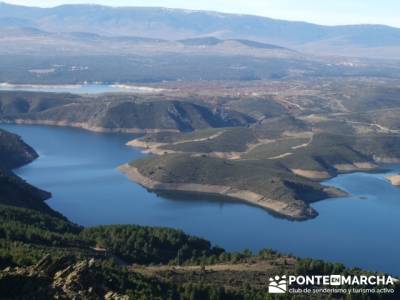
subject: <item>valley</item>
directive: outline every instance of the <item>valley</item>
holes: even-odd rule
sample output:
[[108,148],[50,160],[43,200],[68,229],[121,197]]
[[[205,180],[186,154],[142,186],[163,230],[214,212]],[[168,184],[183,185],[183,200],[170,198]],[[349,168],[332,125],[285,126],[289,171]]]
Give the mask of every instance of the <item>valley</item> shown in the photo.
[[[388,210],[392,205],[396,206],[397,188],[390,189],[385,177],[397,169],[396,165],[385,165],[398,162],[396,124],[376,126],[374,121],[364,122],[353,121],[352,107],[356,106],[358,113],[368,116],[376,112],[391,112],[397,106],[395,82],[390,80],[372,84],[369,80],[339,80],[335,82],[321,79],[320,86],[305,81],[289,83],[298,90],[288,90],[283,82],[238,83],[229,89],[224,83],[211,83],[209,89],[202,88],[198,94],[189,91],[198,89],[199,84],[192,84],[185,92],[181,92],[189,83],[182,83],[179,91],[169,85],[162,94],[141,95],[132,93],[75,95],[71,94],[19,92],[1,92],[2,121],[47,125],[49,120],[64,126],[16,125],[3,125],[3,128],[17,132],[47,156],[19,170],[18,174],[37,186],[51,191],[54,195],[48,204],[75,222],[85,225],[140,223],[144,225],[180,228],[192,234],[205,237],[229,250],[240,251],[247,248],[257,252],[267,243],[280,251],[344,262],[372,269],[396,270],[397,266],[390,260],[378,265],[364,265],[363,260],[377,250],[365,251],[371,241],[363,235],[359,236],[358,247],[351,251],[346,247],[334,255],[327,250],[341,240],[343,232],[354,238],[355,232],[347,229],[354,220],[356,214],[363,226],[368,226],[362,220],[372,214],[376,214],[376,221],[368,225],[369,233],[380,229],[383,215],[387,222],[393,222],[395,217]],[[95,124],[102,133],[92,133],[66,127],[77,126],[70,120],[86,120],[85,106],[90,111],[98,111],[79,127],[92,130],[87,124]],[[306,232],[310,235],[326,236],[323,232],[331,232],[319,248],[313,243],[305,243],[298,232]],[[343,228],[340,235],[332,232],[329,226],[339,214],[342,218]],[[282,239],[280,233],[265,235],[265,228],[280,226],[287,239]],[[120,166],[132,178],[152,192],[127,179],[116,169]],[[236,242],[238,232],[242,236],[257,237],[242,240],[240,248]],[[247,94],[246,90],[253,89],[264,92],[258,95]],[[37,137],[50,137],[56,144],[50,147],[46,140]],[[371,98],[371,94],[381,101],[378,108]],[[365,183],[375,188],[364,191]],[[142,136],[134,135],[136,130],[139,126]],[[82,194],[94,199],[82,201]],[[238,219],[245,220],[246,226],[241,222],[231,222]],[[149,117],[144,124],[140,115]],[[292,223],[285,219],[304,221]],[[154,154],[144,155],[140,150]],[[387,238],[382,244],[391,243]],[[224,96],[214,97],[217,92]],[[279,98],[275,94],[279,87]]]
[[[262,95],[233,94],[215,98],[214,93],[228,93],[224,83],[204,90],[199,94],[187,94],[176,88],[153,94],[117,93],[85,95],[0,91],[1,121],[6,123],[51,125],[77,127],[97,132],[141,133],[145,135],[128,143],[155,155],[120,166],[124,173],[150,190],[163,191],[200,192],[238,199],[266,209],[287,218],[302,220],[316,217],[318,213],[309,204],[326,198],[344,196],[344,192],[334,188],[328,188],[318,183],[342,173],[377,170],[382,163],[398,163],[400,159],[398,148],[400,141],[394,113],[400,104],[395,80],[387,80],[371,83],[370,79],[335,80],[321,79],[317,82],[299,81],[292,84],[292,90],[287,90],[282,82],[259,82],[255,89],[264,90]],[[247,90],[255,84],[247,86],[243,82],[230,91]]]
[[[268,294],[264,281],[273,274],[283,272],[287,274],[317,274],[323,270],[335,273],[359,274],[360,269],[349,269],[341,264],[324,262],[320,260],[302,259],[289,254],[283,254],[267,249],[262,249],[255,255],[248,250],[240,252],[228,252],[219,247],[213,246],[206,240],[185,234],[178,230],[156,227],[147,227],[131,225],[115,225],[84,228],[71,222],[42,202],[44,198],[36,198],[31,201],[26,194],[18,194],[22,187],[11,187],[15,198],[11,198],[3,193],[4,188],[9,188],[9,183],[1,181],[2,195],[0,199],[0,251],[1,257],[0,286],[3,298],[40,297],[44,298],[63,297],[70,298],[74,297],[114,299],[129,299],[142,296],[148,299],[157,299],[168,293],[171,299],[190,299],[194,297],[213,297],[217,295],[231,299],[264,299]],[[17,136],[2,130],[0,137],[1,163],[5,162],[8,155],[5,151],[13,151],[15,159],[11,167],[26,163],[37,157],[36,153]],[[31,187],[28,191],[31,195],[36,195],[36,189]]]
[[[343,7],[336,3],[323,4],[338,8],[341,14],[329,9],[325,25],[214,11],[155,7],[127,7],[87,4],[33,7],[0,2],[0,299],[210,300],[341,299],[399,299],[399,284],[346,284],[345,277],[400,276],[398,229],[400,225],[400,28],[378,24],[341,25],[352,2]],[[388,7],[380,5],[369,19],[363,7],[375,7],[372,2],[348,11],[354,20],[382,20],[378,15]],[[316,2],[312,8],[299,12],[294,3],[283,10],[306,19],[327,8]],[[305,278],[330,276],[330,284],[285,282],[292,275]],[[260,5],[259,15],[274,11],[272,2]],[[383,24],[398,24],[395,16]],[[330,25],[328,19],[336,14],[337,18]]]

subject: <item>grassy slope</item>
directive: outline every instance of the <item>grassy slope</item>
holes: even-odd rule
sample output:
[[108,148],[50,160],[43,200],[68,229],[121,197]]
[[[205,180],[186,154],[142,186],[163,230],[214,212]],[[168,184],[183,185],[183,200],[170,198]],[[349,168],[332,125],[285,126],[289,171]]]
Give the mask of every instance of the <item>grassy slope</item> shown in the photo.
[[253,130],[249,128],[234,128],[230,129],[226,129],[217,137],[202,141],[195,141],[181,142],[177,144],[173,144],[162,147],[164,149],[176,151],[181,152],[192,152],[199,153],[222,152],[242,152],[246,151],[249,144],[255,143],[257,139]]
[[[375,157],[381,157],[400,158],[398,147],[400,137],[395,134],[374,133],[358,134],[347,125],[328,121],[318,125],[318,132],[306,132],[308,136],[281,136],[276,140],[263,141],[264,133],[260,133],[258,127],[225,129],[219,136],[198,141],[188,141],[193,138],[207,136],[212,137],[212,131],[198,131],[189,135],[183,134],[166,136],[154,135],[142,138],[138,140],[167,143],[159,148],[180,152],[189,153],[234,152],[241,152],[241,158],[244,164],[252,164],[251,160],[257,160],[260,165],[268,164],[284,173],[291,169],[300,169],[331,172],[333,176],[337,173],[333,165],[342,164],[350,164],[362,162],[372,162]],[[270,160],[274,160],[281,164],[273,164]],[[250,144],[257,146],[249,148]]]
[[151,134],[147,134],[138,140],[149,143],[172,143],[184,141],[189,140],[202,139],[207,138],[222,131],[224,129],[216,128],[212,128],[208,129],[198,130],[197,131],[181,133],[164,132]]

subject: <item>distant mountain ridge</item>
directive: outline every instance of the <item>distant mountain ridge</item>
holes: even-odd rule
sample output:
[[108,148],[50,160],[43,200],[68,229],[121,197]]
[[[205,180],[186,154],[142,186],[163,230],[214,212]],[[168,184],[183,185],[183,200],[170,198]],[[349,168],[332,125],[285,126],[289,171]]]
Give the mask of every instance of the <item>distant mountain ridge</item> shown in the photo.
[[289,49],[275,45],[243,39],[225,39],[227,40],[220,39],[213,37],[205,37],[203,38],[192,38],[188,39],[178,40],[178,42],[186,46],[212,46],[220,44],[227,42],[231,42],[240,44],[246,46],[250,48],[269,49],[276,49],[289,50]]
[[392,57],[400,47],[400,29],[382,25],[365,25],[325,26],[302,22],[285,21],[262,17],[247,15],[240,15],[202,11],[192,11],[177,9],[138,7],[110,7],[95,5],[66,5],[50,8],[25,7],[0,3],[0,24],[8,23],[13,25],[24,24],[42,30],[52,32],[84,32],[112,36],[130,36],[161,39],[180,40],[203,37],[212,37],[220,39],[242,39],[283,46],[316,53],[350,55],[359,54],[363,56],[383,56]]

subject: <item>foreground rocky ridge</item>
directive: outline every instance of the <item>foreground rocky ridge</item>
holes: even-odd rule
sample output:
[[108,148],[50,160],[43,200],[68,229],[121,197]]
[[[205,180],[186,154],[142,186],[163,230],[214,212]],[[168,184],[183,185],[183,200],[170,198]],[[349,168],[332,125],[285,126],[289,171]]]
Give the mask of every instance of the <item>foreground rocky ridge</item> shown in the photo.
[[102,270],[94,259],[78,261],[75,261],[74,257],[65,257],[61,259],[53,260],[50,255],[45,255],[36,265],[24,267],[9,267],[0,272],[0,291],[2,291],[1,297],[12,299],[16,298],[23,299],[99,299],[128,300],[129,296],[120,294],[112,290],[107,286],[107,282],[103,280]]
[[[126,225],[128,226],[104,226],[95,228],[74,230],[74,236],[85,243],[77,244],[62,255],[57,252],[67,245],[59,244],[45,250],[44,255],[33,264],[22,261],[16,265],[13,261],[8,263],[3,260],[10,258],[3,254],[6,249],[3,242],[15,245],[24,241],[13,252],[19,252],[28,241],[10,234],[8,239],[0,238],[0,286],[1,298],[8,299],[122,299],[141,299],[152,300],[165,299],[166,294],[170,300],[213,299],[217,296],[221,299],[242,300],[259,300],[270,299],[266,282],[272,276],[279,274],[321,274],[325,271],[329,274],[363,275],[372,274],[358,269],[347,269],[343,265],[308,259],[301,259],[266,249],[253,256],[248,250],[241,253],[226,252],[222,249],[211,249],[208,242],[194,237],[187,236],[177,230]],[[332,294],[311,296],[306,299],[331,299]],[[387,299],[397,299],[399,290],[397,285],[392,287],[394,291]],[[91,252],[87,252],[87,247],[95,242],[99,245]],[[66,233],[68,229],[57,229],[49,225],[48,230],[58,230],[60,234]],[[4,230],[11,223],[7,222],[0,223],[0,229]],[[285,299],[298,299],[298,296],[285,295]],[[38,247],[43,246],[42,242],[38,240],[33,243]],[[169,246],[177,247],[172,254]],[[190,244],[175,244],[185,240]],[[30,211],[18,211],[29,215]],[[1,210],[7,209],[16,210],[11,208],[0,207]],[[205,245],[209,250],[202,253]],[[38,226],[34,221],[30,226]],[[368,298],[361,295],[360,299]]]

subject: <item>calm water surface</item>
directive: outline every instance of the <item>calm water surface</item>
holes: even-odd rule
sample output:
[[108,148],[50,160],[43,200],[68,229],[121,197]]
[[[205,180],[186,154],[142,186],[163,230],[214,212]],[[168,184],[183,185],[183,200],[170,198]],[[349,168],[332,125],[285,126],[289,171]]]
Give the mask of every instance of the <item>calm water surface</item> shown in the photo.
[[0,83],[0,91],[20,91],[43,92],[70,93],[81,94],[90,94],[113,93],[136,93],[145,94],[151,92],[157,91],[157,89],[153,89],[151,88],[138,86],[128,85],[118,85],[96,84],[67,85],[40,85],[18,84],[16,85],[4,83]]
[[[351,193],[351,197],[326,200],[313,205],[320,214],[318,218],[304,222],[294,222],[276,218],[261,209],[236,202],[208,201],[207,198],[194,200],[189,196],[182,200],[172,200],[159,197],[127,179],[124,175],[117,171],[117,166],[131,160],[143,157],[140,151],[124,145],[133,136],[117,134],[98,134],[77,129],[41,126],[0,125],[5,129],[18,134],[39,153],[40,158],[29,165],[17,170],[18,174],[33,184],[53,193],[53,198],[48,201],[51,207],[67,216],[72,221],[87,226],[102,224],[135,224],[173,227],[209,239],[214,243],[229,250],[242,250],[247,248],[256,251],[263,248],[270,248],[304,257],[320,258],[344,263],[348,266],[357,266],[372,270],[386,271],[396,275],[400,275],[400,240],[397,235],[400,224],[400,189],[390,185],[384,178],[388,174],[369,174],[357,173],[339,176],[325,183],[344,189]],[[392,166],[391,172],[400,171],[400,166]]]

